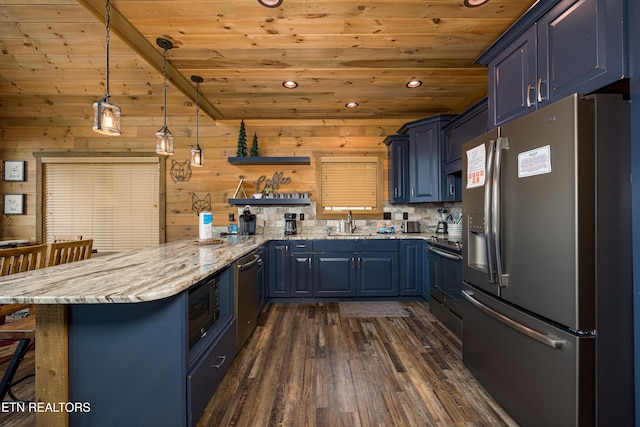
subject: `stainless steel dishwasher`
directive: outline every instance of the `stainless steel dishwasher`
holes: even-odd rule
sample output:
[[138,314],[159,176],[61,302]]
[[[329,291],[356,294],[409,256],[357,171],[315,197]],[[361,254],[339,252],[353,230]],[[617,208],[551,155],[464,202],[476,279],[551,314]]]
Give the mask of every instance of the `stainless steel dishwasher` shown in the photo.
[[261,254],[258,250],[236,261],[235,272],[234,301],[235,313],[237,320],[237,350],[239,351],[253,331],[255,327],[257,319],[257,313],[256,309],[257,299],[258,277],[258,266],[262,261]]

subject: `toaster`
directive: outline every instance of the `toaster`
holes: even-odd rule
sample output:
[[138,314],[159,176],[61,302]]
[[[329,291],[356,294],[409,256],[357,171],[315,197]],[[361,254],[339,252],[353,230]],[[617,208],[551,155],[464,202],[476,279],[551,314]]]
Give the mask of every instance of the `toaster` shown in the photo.
[[419,221],[408,221],[408,220],[403,222],[403,230],[401,230],[405,233],[420,233],[420,225]]

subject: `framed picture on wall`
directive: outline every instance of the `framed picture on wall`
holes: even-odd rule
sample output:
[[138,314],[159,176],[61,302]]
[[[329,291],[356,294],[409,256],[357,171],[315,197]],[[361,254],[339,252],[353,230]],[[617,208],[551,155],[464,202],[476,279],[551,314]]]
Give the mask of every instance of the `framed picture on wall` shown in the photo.
[[3,194],[3,213],[7,215],[23,215],[25,212],[25,194]]
[[25,161],[4,160],[3,163],[3,181],[25,181]]

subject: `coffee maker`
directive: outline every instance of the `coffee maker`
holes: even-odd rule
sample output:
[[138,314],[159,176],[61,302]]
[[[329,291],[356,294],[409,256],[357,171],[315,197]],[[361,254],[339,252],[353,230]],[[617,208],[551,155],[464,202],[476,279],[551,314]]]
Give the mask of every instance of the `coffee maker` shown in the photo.
[[250,210],[250,206],[245,206],[243,212],[239,217],[239,234],[244,235],[254,235],[256,228],[256,214],[251,214]]
[[439,208],[438,211],[440,214],[440,219],[437,226],[436,233],[437,235],[446,234],[448,233],[448,228],[446,220],[448,211],[447,210],[443,208]]
[[286,213],[284,214],[285,222],[285,229],[284,234],[287,235],[295,235],[297,232],[296,216],[298,216],[294,213]]

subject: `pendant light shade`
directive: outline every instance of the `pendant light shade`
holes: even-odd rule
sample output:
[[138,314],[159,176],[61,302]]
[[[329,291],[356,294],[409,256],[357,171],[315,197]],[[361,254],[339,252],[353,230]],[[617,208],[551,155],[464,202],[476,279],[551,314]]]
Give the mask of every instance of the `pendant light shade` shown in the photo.
[[198,102],[199,94],[199,83],[203,82],[203,78],[199,76],[191,76],[191,80],[196,83],[196,143],[195,147],[190,150],[191,158],[190,160],[191,166],[198,167],[204,166],[204,159],[203,152],[199,145],[198,136],[198,124],[199,106]]
[[93,103],[94,116],[93,125],[93,130],[98,133],[111,136],[118,136],[122,134],[121,127],[121,109],[111,98],[109,94],[109,53],[110,31],[110,5],[109,0],[106,0],[106,7],[105,17],[106,29],[106,71],[105,94],[102,99]]
[[163,118],[164,116],[163,126],[156,134],[156,153],[164,155],[172,155],[174,152],[174,137],[167,127],[166,118],[166,91],[167,87],[166,80],[167,75],[166,70],[167,61],[166,56],[167,49],[173,49],[173,44],[168,40],[163,38],[159,38],[155,41],[159,47],[163,48],[163,76],[164,80],[163,85]]

